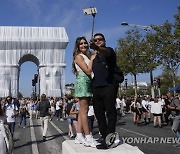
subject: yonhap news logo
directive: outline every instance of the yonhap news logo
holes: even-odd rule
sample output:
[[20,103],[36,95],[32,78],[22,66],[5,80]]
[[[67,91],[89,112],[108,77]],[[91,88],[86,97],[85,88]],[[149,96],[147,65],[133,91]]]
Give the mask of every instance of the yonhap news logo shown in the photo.
[[132,144],[153,144],[157,143],[170,144],[179,144],[180,142],[180,138],[174,137],[122,137],[121,140],[123,143]]

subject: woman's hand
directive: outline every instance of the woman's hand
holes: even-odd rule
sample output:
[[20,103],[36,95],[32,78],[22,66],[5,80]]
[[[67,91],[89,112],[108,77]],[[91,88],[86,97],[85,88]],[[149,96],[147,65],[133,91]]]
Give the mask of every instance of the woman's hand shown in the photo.
[[92,62],[95,58],[97,54],[96,53],[96,52],[92,54],[90,58],[90,59]]

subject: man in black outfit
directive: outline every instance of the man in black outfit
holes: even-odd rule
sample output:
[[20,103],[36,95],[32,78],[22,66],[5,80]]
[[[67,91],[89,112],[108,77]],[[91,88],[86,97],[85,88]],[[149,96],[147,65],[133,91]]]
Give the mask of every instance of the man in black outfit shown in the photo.
[[117,94],[118,86],[118,84],[114,81],[113,77],[114,69],[116,65],[116,55],[114,51],[111,47],[106,47],[106,41],[104,35],[101,33],[97,33],[94,35],[94,39],[90,41],[90,48],[95,50],[94,51],[96,55],[96,56],[93,62],[93,66],[92,69],[94,74],[93,83],[93,105],[95,113],[98,123],[99,130],[102,136],[101,144],[96,146],[98,150],[99,149],[106,149],[108,148],[105,141],[107,135],[115,132],[117,116],[116,107],[115,108]]

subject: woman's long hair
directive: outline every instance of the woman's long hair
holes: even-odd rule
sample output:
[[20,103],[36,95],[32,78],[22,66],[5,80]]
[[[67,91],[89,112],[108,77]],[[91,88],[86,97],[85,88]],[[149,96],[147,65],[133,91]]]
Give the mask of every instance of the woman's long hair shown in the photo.
[[84,40],[88,43],[85,37],[84,36],[80,37],[76,37],[78,38],[76,39],[74,48],[73,53],[73,58],[72,67],[72,71],[76,76],[77,72],[74,61],[76,56],[79,54],[80,54],[81,51],[79,49],[80,41],[83,40]]

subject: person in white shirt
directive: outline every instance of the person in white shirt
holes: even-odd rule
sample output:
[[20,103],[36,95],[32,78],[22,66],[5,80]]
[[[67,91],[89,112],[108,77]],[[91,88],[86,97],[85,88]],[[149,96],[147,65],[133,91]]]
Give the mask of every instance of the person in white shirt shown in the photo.
[[145,95],[141,103],[142,104],[142,108],[144,120],[145,124],[147,124],[147,117],[149,119],[150,118],[148,113],[150,112],[148,108],[148,101],[146,96]]
[[9,96],[6,98],[6,102],[4,106],[4,110],[7,117],[7,123],[9,127],[10,133],[11,131],[12,136],[12,138],[14,133],[15,127],[15,121],[16,117],[18,114],[18,107],[13,103],[12,98],[13,97]]
[[154,118],[154,127],[157,127],[156,122],[157,124],[157,120],[158,120],[158,124],[160,128],[162,127],[161,123],[161,119],[162,111],[163,102],[156,97],[157,98],[152,99],[151,103],[150,101],[151,109],[151,113],[153,114]]
[[58,98],[56,98],[56,108],[55,106],[56,110],[56,113],[57,121],[61,120],[60,119],[60,99]]
[[50,102],[51,109],[49,110],[51,110],[50,121],[52,121],[53,117],[54,119],[55,111],[55,101],[53,97],[51,97]]
[[93,107],[92,100],[89,106],[88,115],[88,123],[89,129],[91,136],[93,133],[93,128],[95,117],[94,108]]
[[121,101],[119,97],[117,97],[116,100],[116,105],[117,115],[120,120],[121,114]]
[[121,111],[123,117],[125,115],[124,110],[126,107],[125,98],[122,98],[121,101]]
[[137,118],[136,113],[137,107],[135,99],[135,97],[130,106],[130,111],[133,112],[133,121],[135,125],[136,123]]

